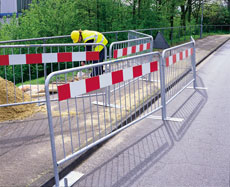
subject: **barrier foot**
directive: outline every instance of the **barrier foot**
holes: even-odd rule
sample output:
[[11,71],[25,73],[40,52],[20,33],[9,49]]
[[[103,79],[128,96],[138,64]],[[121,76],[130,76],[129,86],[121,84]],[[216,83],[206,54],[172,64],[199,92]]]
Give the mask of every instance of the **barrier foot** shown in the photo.
[[[205,87],[195,87],[195,89],[202,90],[207,90],[209,88]],[[194,87],[186,87],[189,89],[194,89]]]
[[[181,118],[176,118],[170,117],[166,117],[166,119],[164,120],[168,121],[181,122],[185,119]],[[146,117],[150,119],[163,120],[162,117],[163,116],[148,116],[150,117]]]
[[[61,181],[60,179],[59,186],[65,187],[67,183],[67,186],[71,186],[77,182],[84,174],[79,172],[73,171],[70,172],[70,173],[65,176]],[[56,185],[52,186],[55,187],[55,186]]]
[[103,102],[99,102],[95,101],[91,103],[97,105],[102,106],[114,108],[121,109],[122,107],[118,105],[110,104],[104,104]]

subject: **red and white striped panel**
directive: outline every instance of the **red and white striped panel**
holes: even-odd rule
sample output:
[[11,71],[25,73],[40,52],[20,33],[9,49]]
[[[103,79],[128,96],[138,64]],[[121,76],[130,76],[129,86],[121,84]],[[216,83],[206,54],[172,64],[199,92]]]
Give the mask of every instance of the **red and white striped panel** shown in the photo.
[[148,63],[120,70],[94,77],[82,80],[76,82],[72,82],[59,86],[58,87],[58,93],[59,101],[65,100],[71,98],[73,98],[79,95],[87,93],[93,91],[125,81],[148,74],[152,72],[158,71],[158,61]]
[[183,60],[191,56],[192,56],[193,52],[193,48],[191,48],[184,51],[180,51],[182,52],[173,55],[166,58],[166,67],[170,66],[177,62],[181,60]]
[[88,61],[95,60],[99,60],[99,52],[93,52],[95,51],[91,52],[71,52],[53,53],[49,53],[29,54],[25,54],[5,55],[0,55],[0,66],[7,65],[11,65],[30,64],[40,64],[45,63],[62,62],[81,61]]
[[114,50],[113,55],[114,58],[118,58],[124,56],[125,56],[139,52],[150,49],[150,43],[144,43],[146,44],[135,45],[137,46],[132,46],[125,48],[118,49]]

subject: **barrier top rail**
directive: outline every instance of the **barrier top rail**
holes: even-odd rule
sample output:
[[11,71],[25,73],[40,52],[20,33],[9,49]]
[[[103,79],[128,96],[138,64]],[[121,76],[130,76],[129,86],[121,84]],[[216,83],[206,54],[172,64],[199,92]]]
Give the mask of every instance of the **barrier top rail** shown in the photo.
[[98,45],[102,45],[104,48],[105,46],[104,44],[88,43],[68,43],[62,44],[64,43],[60,43],[58,44],[27,44],[11,45],[0,45],[0,48],[14,48],[29,47],[58,47],[73,46],[87,46]]
[[188,45],[189,44],[194,44],[195,47],[195,41],[191,35],[191,41],[177,46],[172,47],[167,49],[162,52],[162,56],[166,56],[164,55],[169,51],[175,50],[176,49],[181,48]]

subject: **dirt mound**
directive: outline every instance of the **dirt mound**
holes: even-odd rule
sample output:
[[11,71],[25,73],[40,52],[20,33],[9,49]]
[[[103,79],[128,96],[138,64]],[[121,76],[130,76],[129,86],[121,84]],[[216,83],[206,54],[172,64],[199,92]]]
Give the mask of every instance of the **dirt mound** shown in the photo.
[[[7,104],[7,99],[8,99],[8,103],[14,103],[16,98],[16,102],[18,103],[22,102],[29,101],[31,100],[29,96],[30,95],[25,94],[22,90],[16,87],[13,86],[15,85],[11,82],[4,79],[0,77],[0,105],[5,104]],[[38,108],[35,104],[32,104],[22,105],[6,107],[0,107],[0,121],[5,121],[9,120],[22,119],[28,117],[32,115],[39,110],[39,106]],[[15,95],[16,92],[16,96]]]

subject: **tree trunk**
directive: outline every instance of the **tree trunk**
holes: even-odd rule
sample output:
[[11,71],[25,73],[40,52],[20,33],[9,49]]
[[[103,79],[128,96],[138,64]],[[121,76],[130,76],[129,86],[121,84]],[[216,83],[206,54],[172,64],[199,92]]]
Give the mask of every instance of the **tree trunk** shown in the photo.
[[138,18],[141,19],[141,0],[138,0]]
[[185,5],[181,5],[181,26],[185,26],[186,24],[186,19],[185,21],[186,15]]
[[192,9],[192,0],[188,0],[188,22],[191,23],[191,19]]
[[174,0],[171,5],[171,11],[170,9],[171,14],[170,19],[170,26],[172,27],[170,32],[170,36],[171,44],[172,44],[173,37],[173,33],[174,19],[174,15],[175,5]]
[[132,11],[133,17],[133,25],[135,29],[136,27],[136,0],[133,0],[133,13]]
[[230,0],[228,0],[227,3],[229,13],[230,15]]

